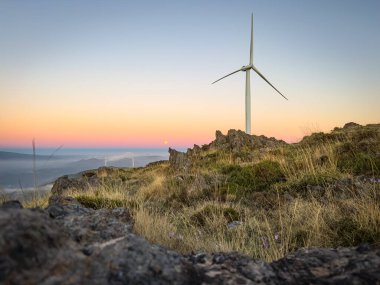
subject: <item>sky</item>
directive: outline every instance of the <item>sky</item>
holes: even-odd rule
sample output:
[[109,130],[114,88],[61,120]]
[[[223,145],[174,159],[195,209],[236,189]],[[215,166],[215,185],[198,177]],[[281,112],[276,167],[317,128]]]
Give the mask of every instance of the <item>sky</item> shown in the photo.
[[34,137],[37,146],[52,147],[63,145],[69,147],[189,147],[195,144],[203,145],[214,139],[216,130],[245,129],[245,73],[241,72],[212,85],[213,81],[249,63],[250,15],[254,13],[254,64],[290,101],[285,100],[255,74],[251,74],[252,114],[252,133],[295,142],[314,131],[327,131],[351,121],[363,124],[380,123],[380,0],[307,0],[195,1],[51,0],[0,0],[0,147],[29,147]]

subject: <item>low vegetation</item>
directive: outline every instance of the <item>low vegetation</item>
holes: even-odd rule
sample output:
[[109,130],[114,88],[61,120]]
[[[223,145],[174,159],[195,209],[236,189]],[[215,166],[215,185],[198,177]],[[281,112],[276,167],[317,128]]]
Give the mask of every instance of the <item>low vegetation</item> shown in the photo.
[[329,134],[317,133],[303,139],[300,143],[260,149],[244,150],[244,154],[230,150],[209,150],[199,153],[187,169],[173,169],[169,162],[156,163],[143,168],[124,170],[120,184],[105,182],[95,187],[89,186],[87,190],[79,189],[67,193],[86,206],[97,209],[104,208],[127,207],[132,213],[135,221],[134,230],[152,242],[165,246],[183,253],[202,251],[236,251],[269,261],[275,260],[301,247],[326,247],[353,246],[365,243],[380,247],[380,125],[354,126],[336,129]]

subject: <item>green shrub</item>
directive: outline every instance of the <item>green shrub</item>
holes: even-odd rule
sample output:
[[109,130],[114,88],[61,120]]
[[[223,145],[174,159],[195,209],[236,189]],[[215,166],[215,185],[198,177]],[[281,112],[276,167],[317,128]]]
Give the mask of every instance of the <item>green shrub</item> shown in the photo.
[[335,241],[337,246],[346,246],[344,247],[355,246],[364,243],[375,244],[380,242],[380,236],[379,232],[375,232],[368,228],[364,228],[353,219],[349,217],[344,217],[333,224],[333,230],[336,234]]
[[241,194],[258,191],[264,191],[269,189],[272,184],[279,182],[284,181],[285,177],[282,171],[278,162],[268,161],[270,160],[265,160],[253,165],[246,166],[232,165],[222,168],[222,173],[226,175],[226,183],[225,187],[229,193],[237,194]]
[[355,142],[360,142],[365,140],[374,141],[378,141],[380,136],[378,129],[366,128],[360,128],[362,129],[358,129],[356,132],[352,133],[352,140]]
[[80,204],[81,203],[84,206],[88,208],[96,209],[107,208],[114,208],[126,206],[125,205],[122,200],[105,198],[104,197],[90,196],[77,196],[76,198]]
[[337,147],[337,164],[338,168],[342,171],[350,172],[356,175],[380,175],[380,158],[377,152],[377,145],[364,141],[356,144],[352,142],[347,142]]
[[317,132],[319,133],[314,133],[309,136],[305,136],[300,143],[302,145],[308,145],[310,146],[322,144],[335,141],[342,138],[342,135],[338,133],[329,133]]
[[[317,173],[313,175],[303,175],[298,178],[287,182],[277,186],[277,190],[289,192],[295,194],[304,195],[308,193],[308,189],[310,186],[316,188],[315,186],[320,186],[324,189],[330,186],[335,184],[340,177],[338,173],[334,174],[333,173],[327,174]],[[314,192],[313,190],[313,194],[319,194]],[[324,193],[319,193],[320,195]]]

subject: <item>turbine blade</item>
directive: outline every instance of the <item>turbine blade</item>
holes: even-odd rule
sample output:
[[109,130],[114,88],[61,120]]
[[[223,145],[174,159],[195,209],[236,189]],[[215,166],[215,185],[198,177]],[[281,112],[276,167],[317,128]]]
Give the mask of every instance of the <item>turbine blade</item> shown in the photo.
[[242,71],[242,68],[240,68],[240,69],[233,72],[227,75],[226,75],[219,79],[211,83],[213,84],[227,77],[240,71]]
[[263,76],[265,75],[263,75],[253,66],[252,65],[252,69],[263,79],[273,88],[283,97],[287,100],[289,99],[287,98],[277,89]]
[[250,49],[250,65],[254,64],[253,63],[253,12],[251,15],[251,34]]

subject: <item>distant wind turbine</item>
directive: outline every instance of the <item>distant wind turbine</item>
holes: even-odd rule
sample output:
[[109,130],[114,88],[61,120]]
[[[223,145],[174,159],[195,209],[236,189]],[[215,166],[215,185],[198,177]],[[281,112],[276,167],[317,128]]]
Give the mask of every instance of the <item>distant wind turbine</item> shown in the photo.
[[289,100],[277,89],[265,78],[263,74],[259,72],[257,68],[253,65],[253,13],[251,16],[251,30],[250,53],[250,60],[248,65],[244,66],[237,70],[217,80],[212,83],[213,84],[227,77],[240,71],[242,71],[246,72],[245,98],[245,110],[246,128],[246,132],[247,134],[251,134],[251,101],[250,78],[250,72],[251,68],[254,71],[263,79],[283,97],[287,100]]

